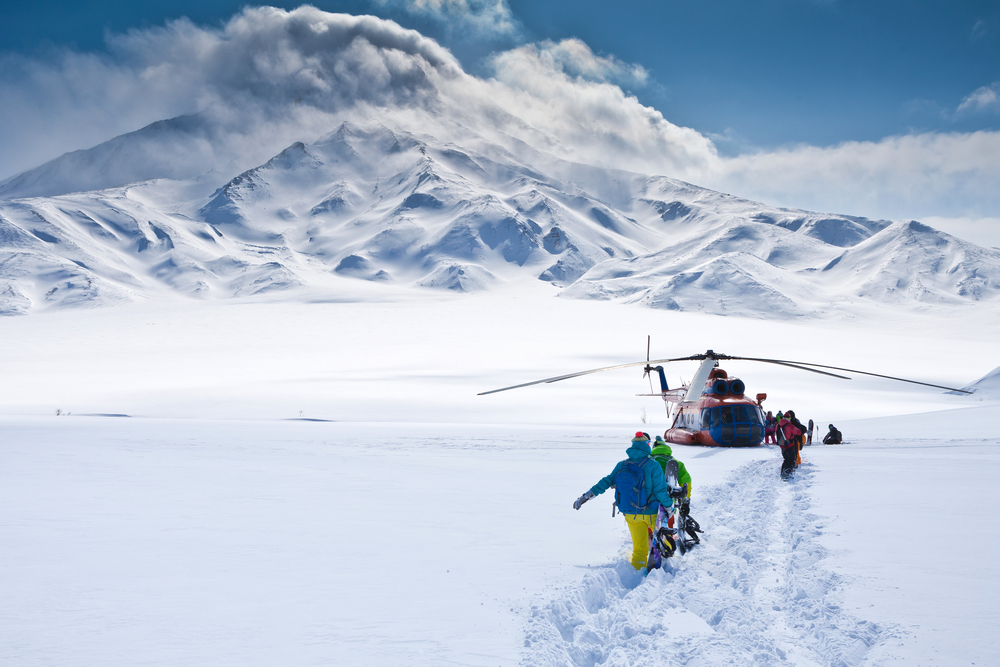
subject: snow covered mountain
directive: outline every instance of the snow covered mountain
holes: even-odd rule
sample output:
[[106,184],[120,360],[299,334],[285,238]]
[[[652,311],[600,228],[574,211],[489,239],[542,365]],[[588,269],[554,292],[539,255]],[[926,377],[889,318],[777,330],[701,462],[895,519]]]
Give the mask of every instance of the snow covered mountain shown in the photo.
[[977,398],[984,399],[990,399],[1000,397],[1000,367],[997,367],[982,377],[962,388],[966,390],[974,392]]
[[473,292],[524,279],[552,282],[567,297],[641,302],[649,307],[768,317],[803,316],[870,303],[899,307],[974,304],[1000,295],[1000,251],[978,247],[916,222],[891,222],[770,207],[668,178],[570,163],[511,140],[502,146],[466,129],[445,139],[380,123],[344,124],[313,142],[295,141],[262,164],[238,174],[202,173],[212,150],[212,134],[195,116],[161,122],[86,151],[77,151],[0,184],[0,314],[25,313],[37,308],[104,305],[174,293],[203,298],[248,296],[274,291],[350,292],[358,280],[408,287]]

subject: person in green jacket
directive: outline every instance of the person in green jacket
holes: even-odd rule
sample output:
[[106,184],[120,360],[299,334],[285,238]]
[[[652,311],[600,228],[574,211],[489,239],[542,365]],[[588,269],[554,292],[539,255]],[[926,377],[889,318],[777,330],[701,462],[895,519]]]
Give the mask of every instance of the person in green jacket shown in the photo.
[[689,508],[692,486],[692,479],[684,464],[680,461],[673,457],[671,447],[663,440],[662,436],[656,435],[650,454],[654,461],[658,462],[665,473],[668,462],[672,459],[677,461],[678,467],[678,484],[682,485],[687,484],[687,493],[685,497],[679,501],[682,515],[687,516]]

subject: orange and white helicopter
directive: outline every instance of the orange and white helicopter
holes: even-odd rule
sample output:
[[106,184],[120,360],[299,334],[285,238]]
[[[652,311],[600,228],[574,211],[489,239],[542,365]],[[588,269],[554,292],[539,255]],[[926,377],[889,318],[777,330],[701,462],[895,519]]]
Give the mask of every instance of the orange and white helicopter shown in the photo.
[[[837,370],[916,384],[963,393],[972,393],[964,390],[874,373],[805,362],[733,356],[710,351],[681,358],[650,360],[647,346],[647,361],[628,363],[558,376],[480,393],[484,395],[545,383],[551,383],[594,373],[630,367],[644,366],[644,375],[657,371],[661,387],[660,393],[640,394],[638,396],[659,396],[665,401],[671,425],[664,434],[665,441],[676,444],[739,447],[760,445],[764,438],[764,419],[762,404],[768,395],[758,392],[753,400],[745,395],[746,386],[742,380],[731,376],[719,366],[719,361],[731,360],[752,361],[781,365],[848,380],[852,378],[818,369]],[[702,361],[691,381],[677,389],[669,389],[662,364],[678,361]]]

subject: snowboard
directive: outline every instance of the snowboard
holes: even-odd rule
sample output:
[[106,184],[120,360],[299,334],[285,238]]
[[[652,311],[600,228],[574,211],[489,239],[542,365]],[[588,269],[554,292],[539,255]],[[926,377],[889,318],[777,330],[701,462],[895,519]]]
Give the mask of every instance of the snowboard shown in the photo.
[[687,551],[682,531],[683,519],[680,515],[680,500],[686,497],[686,488],[682,489],[679,480],[679,467],[677,461],[672,458],[666,463],[665,476],[673,501],[667,521],[668,529],[673,531],[674,542],[676,550],[682,555]]
[[660,505],[655,525],[650,536],[650,550],[647,560],[647,571],[662,567],[663,560],[672,557],[676,550],[676,532],[672,529],[671,524],[674,520],[673,513]]
[[698,522],[681,509],[687,507],[687,488],[679,483],[679,468],[676,460],[670,458],[665,468],[665,477],[674,502],[669,510],[660,505],[651,540],[650,552],[647,561],[647,569],[651,570],[662,566],[662,561],[678,553],[682,555],[700,541],[699,535],[702,531]]
[[812,445],[813,434],[814,428],[814,423],[811,418],[808,422],[808,428],[806,445],[808,446]]

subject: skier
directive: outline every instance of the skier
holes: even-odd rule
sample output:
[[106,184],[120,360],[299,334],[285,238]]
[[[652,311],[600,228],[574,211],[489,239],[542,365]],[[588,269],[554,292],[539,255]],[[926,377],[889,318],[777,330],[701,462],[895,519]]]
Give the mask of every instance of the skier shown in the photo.
[[829,432],[824,436],[823,441],[824,444],[842,444],[842,434],[833,424],[829,424]]
[[672,507],[672,501],[662,468],[650,458],[649,436],[638,431],[627,450],[628,458],[619,462],[608,476],[604,477],[573,503],[574,509],[579,510],[583,503],[611,488],[616,488],[616,499],[615,503],[624,516],[633,542],[632,565],[637,570],[645,570],[649,548],[649,536],[655,525],[659,506]]

